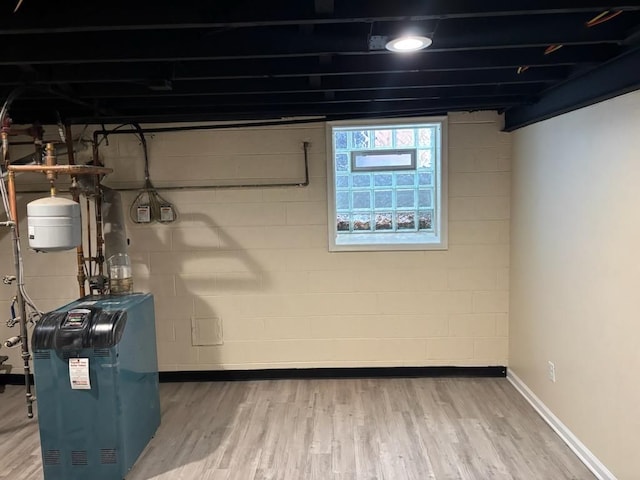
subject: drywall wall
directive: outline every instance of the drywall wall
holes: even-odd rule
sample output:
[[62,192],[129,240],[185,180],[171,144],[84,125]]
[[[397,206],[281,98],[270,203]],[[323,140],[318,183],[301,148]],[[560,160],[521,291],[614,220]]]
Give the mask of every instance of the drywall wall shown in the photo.
[[[637,220],[640,198],[640,92],[636,92],[519,130],[514,134],[514,159],[512,209],[510,367],[585,445],[620,479],[635,480],[640,476],[640,460],[636,451],[640,438],[640,384],[636,378],[640,363],[640,325],[638,321],[640,269],[637,259],[640,242],[640,224]],[[547,378],[547,361],[555,362],[556,383]]]
[[[491,111],[472,114],[452,114],[449,119],[449,249],[445,251],[379,252],[327,252],[327,235],[325,123],[290,126],[156,134],[148,138],[152,178],[158,185],[298,181],[304,177],[302,142],[310,142],[310,185],[305,188],[198,190],[161,192],[179,210],[179,221],[168,225],[128,225],[135,289],[155,293],[160,370],[252,369],[256,368],[433,365],[506,365],[507,359],[510,162],[511,152],[510,135],[500,132],[501,118]],[[45,255],[27,254],[27,287],[48,310],[76,296],[74,253]],[[143,177],[142,150],[134,136],[113,136],[100,147],[103,161],[117,170],[107,181],[116,186],[139,186]],[[12,268],[7,236],[2,239],[1,263],[8,272]],[[215,341],[221,325],[222,345],[198,345]],[[11,288],[1,290],[6,310]],[[127,192],[124,202],[128,205],[136,194]],[[12,361],[17,365],[17,355],[12,352]]]

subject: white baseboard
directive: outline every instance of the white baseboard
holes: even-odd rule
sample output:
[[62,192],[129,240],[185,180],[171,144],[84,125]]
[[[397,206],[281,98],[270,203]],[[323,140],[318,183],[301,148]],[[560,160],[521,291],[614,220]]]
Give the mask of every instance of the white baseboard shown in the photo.
[[528,387],[512,370],[508,370],[507,375],[507,379],[528,402],[546,422],[559,436],[586,466],[600,480],[616,480],[616,477],[598,459],[551,411]]

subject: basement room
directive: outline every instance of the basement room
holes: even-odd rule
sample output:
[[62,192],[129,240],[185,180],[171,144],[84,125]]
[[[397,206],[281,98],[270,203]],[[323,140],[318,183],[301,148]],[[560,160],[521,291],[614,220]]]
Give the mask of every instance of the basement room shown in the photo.
[[640,46],[640,1],[431,0],[109,1],[6,0],[0,7],[0,174],[0,480],[640,480],[640,381],[639,266],[633,263],[640,240]]

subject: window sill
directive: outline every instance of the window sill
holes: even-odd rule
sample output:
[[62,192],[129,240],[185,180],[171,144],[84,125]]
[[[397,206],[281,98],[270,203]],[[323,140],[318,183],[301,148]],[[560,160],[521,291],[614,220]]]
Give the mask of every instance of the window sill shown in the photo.
[[439,238],[432,233],[419,233],[412,232],[408,233],[397,233],[363,234],[351,233],[344,235],[339,235],[329,243],[329,251],[383,251],[422,250],[447,250],[447,244],[446,240]]

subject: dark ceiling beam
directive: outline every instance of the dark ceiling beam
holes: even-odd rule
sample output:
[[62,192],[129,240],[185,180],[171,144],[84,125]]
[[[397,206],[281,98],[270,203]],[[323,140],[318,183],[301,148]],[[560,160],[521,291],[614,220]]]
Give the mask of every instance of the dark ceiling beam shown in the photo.
[[[373,91],[359,90],[344,91],[320,90],[305,92],[292,92],[277,94],[258,94],[252,95],[238,94],[232,95],[228,94],[187,96],[177,96],[170,93],[152,96],[121,98],[114,98],[103,100],[104,104],[117,109],[121,107],[142,109],[160,106],[239,105],[257,105],[302,104],[365,102],[370,101],[445,99],[476,98],[498,97],[503,98],[512,97],[529,98],[535,96],[541,88],[541,84],[516,84],[512,85],[486,85],[463,87],[444,87],[405,89],[390,89]],[[45,108],[53,102],[50,96],[41,96],[37,98],[19,98],[14,104],[16,108],[35,108],[38,103]],[[330,99],[325,98],[328,91],[332,94]]]
[[377,102],[409,102],[442,101],[456,102],[465,101],[475,103],[479,101],[490,102],[495,105],[516,105],[533,101],[531,96],[512,94],[491,94],[484,96],[449,96],[445,97],[439,96],[413,96],[409,94],[404,96],[394,95],[386,97],[366,98],[356,99],[352,98],[327,100],[326,98],[320,97],[313,99],[302,99],[295,101],[290,101],[288,96],[280,99],[262,98],[256,101],[241,101],[213,99],[201,98],[196,99],[192,98],[181,101],[171,97],[165,101],[159,99],[155,101],[149,101],[149,99],[139,100],[130,103],[120,102],[112,106],[119,111],[134,110],[152,111],[190,107],[233,108],[241,108],[251,107],[269,110],[285,105],[292,107],[305,106],[309,108],[323,108],[327,105],[335,105],[339,106]]
[[143,0],[111,0],[106,8],[84,0],[68,0],[63,3],[46,0],[30,0],[22,5],[17,14],[13,14],[14,2],[2,2],[0,9],[0,35],[33,34],[44,34],[54,32],[91,32],[170,29],[215,28],[236,28],[262,26],[392,21],[498,17],[502,16],[543,15],[598,12],[612,8],[630,11],[640,10],[640,5],[630,0],[620,1],[613,5],[602,0],[577,1],[571,0],[543,0],[520,2],[509,0],[487,0],[479,1],[457,0],[432,0],[428,2],[421,0],[336,0],[333,11],[319,16],[316,6],[319,2],[324,9],[332,1],[326,0],[307,1],[295,0],[275,0],[256,2],[228,1],[204,2],[200,0],[165,1]]
[[591,105],[640,88],[640,47],[549,90],[534,104],[527,106],[521,106],[508,110],[505,117],[505,131],[510,132],[519,128]]
[[[32,37],[22,40],[18,36],[0,57],[0,65],[95,64],[105,63],[201,61],[227,61],[237,59],[286,58],[327,55],[353,55],[360,56],[368,53],[387,56],[392,54],[386,51],[370,52],[367,39],[369,30],[351,26],[338,32],[317,30],[311,35],[301,33],[299,29],[235,31],[208,36],[198,32],[149,32],[142,37],[127,31],[110,37],[98,34],[87,34],[80,40],[63,35],[44,38],[34,46]],[[449,32],[439,30],[432,46],[428,49],[429,53],[464,51],[481,52],[489,50],[514,50],[534,48],[543,49],[549,45],[560,43],[566,46],[577,45],[621,44],[625,38],[624,31],[609,28],[589,29],[579,26],[569,29],[561,22],[550,20],[546,22],[523,23],[519,29],[507,29],[495,28],[491,23],[473,28],[471,32],[450,30]]]
[[[503,103],[494,99],[478,100],[471,102],[467,100],[428,100],[424,101],[406,100],[401,100],[390,102],[376,102],[343,104],[307,105],[281,105],[275,108],[269,107],[268,112],[273,115],[288,116],[320,116],[346,114],[371,113],[394,112],[394,113],[403,112],[407,113],[428,110],[436,110],[443,111],[461,108],[471,109],[484,108],[490,106],[503,105]],[[248,113],[263,114],[264,112],[253,106],[243,107],[202,107],[202,109],[211,109],[224,114],[237,114]],[[195,109],[192,107],[178,107],[166,113],[188,113]],[[515,101],[510,103],[514,105],[520,103]]]
[[[435,102],[439,105],[452,105],[452,108],[457,108],[464,103],[474,106],[480,105],[484,106],[489,105],[500,109],[529,102],[530,98],[522,96],[504,96],[500,98],[494,97],[481,97],[477,98],[459,97],[445,99],[437,98],[400,98],[374,102],[370,100],[356,101],[318,101],[287,103],[259,103],[255,104],[247,103],[236,104],[208,102],[197,102],[177,103],[173,102],[153,104],[143,107],[139,105],[132,105],[112,110],[124,114],[129,113],[134,114],[138,112],[153,113],[168,113],[176,111],[180,111],[209,109],[213,111],[229,113],[238,112],[242,113],[251,112],[271,113],[284,116],[301,115],[314,115],[331,110],[339,113],[353,111],[355,105],[362,105],[361,111],[372,110],[371,105],[377,105],[373,110],[378,110],[377,104],[404,105],[411,108],[415,105],[421,105],[427,102]],[[52,103],[45,103],[38,110],[43,111],[64,112],[70,107]],[[117,115],[116,113],[100,113],[89,109],[84,112],[110,116]],[[29,110],[26,106],[21,112]],[[103,108],[102,112],[109,112]]]
[[[222,121],[246,121],[291,119],[299,115],[291,114],[273,113],[266,111],[240,112],[221,112],[214,108],[200,109],[189,108],[182,111],[174,111],[162,113],[140,112],[135,114],[100,116],[92,115],[80,110],[67,110],[62,113],[63,122],[73,124],[119,124],[135,122],[140,123],[164,123],[187,122]],[[316,121],[334,120],[387,118],[410,117],[432,115],[444,115],[452,111],[500,110],[502,105],[490,103],[478,103],[471,108],[461,105],[450,105],[445,108],[436,105],[431,107],[404,109],[380,109],[364,108],[341,112],[337,111],[320,116]],[[57,122],[55,114],[49,113],[45,114],[41,111],[23,111],[22,115],[14,118],[17,123],[31,123],[35,117],[43,124]],[[318,116],[305,114],[306,118]]]
[[329,115],[349,113],[379,112],[394,111],[413,111],[431,108],[439,110],[446,109],[457,109],[464,105],[471,105],[466,108],[476,109],[480,106],[485,109],[487,105],[496,106],[502,108],[523,104],[523,98],[517,97],[500,100],[495,98],[478,98],[471,101],[465,98],[457,99],[398,99],[386,101],[338,102],[279,104],[254,105],[250,104],[232,105],[205,104],[200,106],[170,105],[155,105],[141,110],[133,108],[129,110],[125,109],[119,110],[124,113],[143,111],[153,113],[187,112],[194,109],[211,109],[223,113],[242,113],[253,112],[260,113],[267,112],[284,116],[302,116]]
[[69,83],[76,84],[117,82],[137,82],[142,84],[155,80],[187,81],[244,78],[287,77],[319,75],[341,75],[447,71],[462,70],[466,71],[492,69],[516,68],[523,65],[534,67],[567,66],[579,64],[595,64],[610,59],[620,52],[620,47],[609,45],[564,47],[551,55],[544,55],[542,49],[537,48],[517,50],[490,50],[479,52],[425,52],[410,56],[368,55],[333,58],[332,63],[322,62],[317,58],[305,57],[290,59],[269,59],[213,61],[209,62],[155,63],[139,65],[127,63],[114,67],[106,64],[90,65],[42,65],[27,72],[17,71],[15,66],[0,67],[0,85]]
[[[540,88],[540,84],[551,84],[567,78],[569,71],[566,67],[527,70],[524,74],[517,75],[515,69],[478,71],[471,75],[466,72],[440,72],[408,73],[400,75],[393,74],[316,77],[319,81],[316,86],[311,86],[306,77],[198,81],[173,83],[173,89],[169,92],[161,92],[153,91],[143,85],[127,85],[123,84],[111,85],[94,84],[76,87],[75,94],[78,98],[95,99],[169,96],[183,97],[207,95],[227,95],[280,94],[301,92],[346,91],[365,91],[369,94],[380,90],[397,89],[424,89],[444,87],[461,87],[535,84]],[[22,98],[39,98],[36,91],[27,91]]]
[[[209,109],[177,114],[178,113],[155,114],[143,113],[126,116],[122,115],[98,116],[79,110],[66,110],[60,113],[64,124],[79,125],[91,124],[99,125],[141,123],[139,124],[155,123],[198,122],[221,121],[237,122],[239,121],[292,120],[281,115],[272,115],[268,113],[228,114],[217,114],[214,109]],[[23,124],[32,123],[35,119],[42,124],[54,124],[58,121],[55,112],[45,112],[40,110],[24,111],[12,117],[16,124]],[[371,115],[361,115],[359,116],[339,117],[335,119],[358,118],[365,118]],[[316,121],[321,122],[325,121],[326,117],[321,117]],[[438,112],[439,115],[446,112]]]
[[[470,101],[466,100],[458,101],[441,101],[437,100],[417,101],[375,102],[317,106],[283,105],[265,110],[253,107],[248,108],[188,107],[171,108],[163,112],[147,111],[124,112],[117,116],[73,116],[74,111],[69,109],[70,114],[65,117],[75,123],[122,123],[136,121],[145,123],[154,122],[175,122],[198,118],[202,119],[219,120],[255,119],[310,116],[338,117],[347,118],[359,116],[375,117],[380,115],[391,116],[412,116],[450,111],[471,110],[490,110],[502,108],[506,105],[494,99]],[[517,103],[507,101],[506,106]]]

